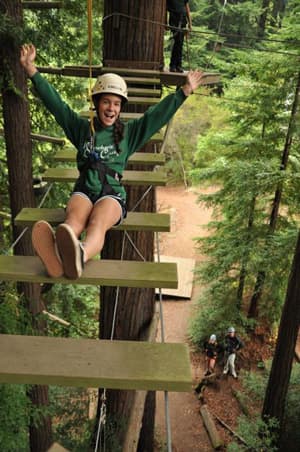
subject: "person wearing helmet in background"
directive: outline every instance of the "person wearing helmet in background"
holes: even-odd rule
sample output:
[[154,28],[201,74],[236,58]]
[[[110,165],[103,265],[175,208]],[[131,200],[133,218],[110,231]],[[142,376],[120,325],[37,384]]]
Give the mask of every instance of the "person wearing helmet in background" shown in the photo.
[[217,338],[215,334],[212,334],[209,339],[209,340],[205,342],[204,347],[204,348],[206,355],[206,364],[207,368],[205,374],[203,375],[208,376],[213,374],[219,349],[219,346],[217,342]]
[[[85,263],[102,250],[106,233],[111,227],[120,223],[126,215],[126,193],[121,181],[123,171],[131,154],[142,148],[153,135],[168,122],[185,100],[201,83],[202,72],[197,70],[188,72],[184,85],[175,93],[165,97],[156,105],[148,109],[141,118],[124,124],[119,119],[121,109],[127,100],[127,87],[124,79],[116,74],[104,74],[99,77],[92,91],[92,97],[97,115],[94,119],[92,128],[89,120],[81,117],[66,104],[54,88],[38,71],[35,64],[36,48],[32,44],[21,47],[20,62],[28,76],[30,77],[39,96],[48,110],[53,114],[56,120],[77,150],[77,164],[79,176],[67,205],[65,221],[57,227],[56,233],[46,221],[35,222],[32,232],[32,240],[35,251],[44,264],[49,275],[53,277],[65,276],[71,279],[80,278]],[[86,232],[84,243],[78,241],[82,231]]]
[[243,344],[240,338],[236,337],[235,328],[231,326],[228,329],[227,333],[225,337],[224,345],[225,357],[225,364],[223,374],[227,375],[229,371],[231,375],[237,380],[237,376],[235,366],[236,352],[242,348]]

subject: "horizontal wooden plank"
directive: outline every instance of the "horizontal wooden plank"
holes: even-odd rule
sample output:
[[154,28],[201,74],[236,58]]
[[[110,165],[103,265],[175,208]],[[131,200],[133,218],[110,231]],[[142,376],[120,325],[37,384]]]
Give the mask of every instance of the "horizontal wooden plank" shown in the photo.
[[[141,152],[137,152],[129,157],[128,163],[133,164],[139,164],[155,166],[158,165],[163,165],[165,162],[165,158],[164,154],[160,153]],[[53,156],[54,161],[65,162],[76,162],[76,148],[71,148],[66,147],[57,151],[57,153]]]
[[192,381],[188,349],[185,344],[173,343],[155,343],[132,341],[118,341],[45,337],[12,335],[0,335],[0,383],[6,383],[52,385],[83,387],[94,387],[129,390],[163,390],[180,392],[191,391]]
[[[48,67],[38,66],[39,72],[44,73],[67,76],[84,77],[84,78],[89,77],[89,66],[76,66],[54,67]],[[128,85],[135,85],[152,86],[156,88],[160,86],[160,78],[158,77],[128,76],[130,77],[124,76],[124,80],[126,81]],[[103,68],[100,66],[92,66],[92,77],[97,77],[103,73]],[[114,72],[111,67],[109,72]]]
[[[120,115],[121,120],[122,120],[125,122],[130,120],[139,119],[143,116],[143,113],[125,112],[121,112]],[[88,118],[90,117],[90,113],[89,110],[83,110],[79,113],[80,115],[80,116],[84,118]],[[93,112],[93,116],[97,115],[95,114],[97,113]]]
[[133,96],[129,96],[128,99],[128,103],[131,105],[153,105],[157,104],[160,100],[159,98],[155,97],[149,97]]
[[[140,186],[144,185],[165,186],[167,181],[166,175],[160,171],[135,171],[127,170],[123,172],[122,184],[127,185],[136,185]],[[42,177],[44,181],[57,182],[75,182],[79,175],[79,171],[75,168],[49,168],[43,175]]]
[[150,88],[130,87],[129,85],[128,90],[128,94],[131,96],[140,96],[149,97],[151,96],[160,98],[161,96],[161,91],[160,89]]
[[[170,231],[170,218],[169,214],[164,214],[144,212],[128,212],[127,216],[124,220],[122,224],[113,229],[125,230],[166,232]],[[14,218],[14,224],[20,226],[32,226],[36,221],[44,220],[55,226],[63,222],[65,218],[65,209],[61,208],[23,208],[19,214]]]
[[129,287],[150,288],[176,288],[178,284],[177,271],[176,264],[170,263],[139,262],[135,261],[103,260],[92,260],[87,263],[81,277],[74,281],[63,277],[59,278],[52,278],[47,275],[43,265],[38,257],[32,256],[14,256],[0,255],[0,281],[15,281],[45,283],[56,283],[69,284],[71,283],[78,284]]
[[[109,67],[107,68],[99,66],[92,66],[92,76],[95,77],[107,72],[113,72],[122,76],[129,86],[136,85],[147,85],[159,87],[162,84],[170,86],[180,86],[184,84],[186,78],[187,72],[181,73],[165,71],[159,71],[143,69],[113,68]],[[48,67],[38,67],[39,71],[43,73],[50,73],[60,75],[83,77],[89,77],[89,66],[66,66],[62,68]],[[221,77],[219,73],[216,73],[203,71],[203,78],[201,85],[205,86],[214,85],[221,81]]]
[[25,9],[34,9],[38,10],[47,9],[58,9],[62,8],[62,1],[36,1],[28,1],[22,0],[22,7]]

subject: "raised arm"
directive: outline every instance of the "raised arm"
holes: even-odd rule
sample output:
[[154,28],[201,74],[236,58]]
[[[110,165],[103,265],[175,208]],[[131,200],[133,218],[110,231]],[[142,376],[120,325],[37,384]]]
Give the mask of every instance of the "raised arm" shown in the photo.
[[183,93],[184,91],[185,96],[189,96],[191,94],[200,86],[203,74],[203,72],[198,70],[192,70],[190,71],[189,71],[186,77],[186,81],[184,85],[182,87]]
[[21,48],[20,58],[20,62],[25,71],[29,77],[32,77],[37,71],[36,64],[35,66],[36,51],[35,46],[32,44],[24,44]]

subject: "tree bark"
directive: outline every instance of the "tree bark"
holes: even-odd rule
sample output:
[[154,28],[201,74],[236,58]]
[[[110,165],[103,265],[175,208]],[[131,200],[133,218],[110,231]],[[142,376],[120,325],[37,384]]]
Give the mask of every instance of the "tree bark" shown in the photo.
[[270,0],[262,0],[262,12],[258,20],[258,34],[261,38],[264,36],[265,32],[267,17],[267,16],[269,9]]
[[300,305],[299,301],[300,295],[300,233],[299,233],[293,262],[288,285],[285,302],[282,313],[279,329],[275,352],[264,400],[262,415],[263,419],[274,417],[278,419],[280,428],[283,424],[283,420],[286,397],[288,390],[289,383],[300,321]]
[[[107,0],[104,4],[104,65],[118,67],[121,63],[123,67],[155,69],[162,64],[163,46],[163,28],[159,25],[147,22],[141,19],[163,22],[165,14],[165,3],[158,0],[154,0],[150,2],[146,0],[112,1]],[[155,302],[155,294],[154,289],[120,288],[113,336],[113,340],[139,340],[149,325],[153,317]],[[119,421],[114,434],[122,445],[126,425],[133,400],[133,393],[129,391],[115,391],[109,390],[107,396],[108,418]],[[109,287],[101,287],[100,338],[111,339],[115,300],[117,289]],[[130,237],[139,251],[147,261],[153,261],[154,245],[154,234],[150,232],[131,232]],[[109,231],[102,254],[102,258],[115,259],[121,259],[123,232]],[[154,416],[155,404],[155,397],[151,397],[147,406],[147,411],[144,415],[144,422],[151,426],[147,439],[148,445],[153,444],[154,428],[152,420]],[[128,210],[132,209],[144,194],[147,187],[127,187],[127,204]],[[156,211],[155,192],[153,188],[135,210],[151,212]],[[123,259],[136,260],[142,260],[126,238],[124,248]],[[142,112],[146,110],[144,106],[132,107],[131,111]],[[153,152],[153,145],[148,144],[141,151]],[[141,166],[134,169],[146,169]],[[126,16],[136,17],[134,19]]]
[[[0,57],[1,72],[4,76],[1,88],[3,103],[4,131],[8,171],[9,193],[12,224],[12,234],[14,242],[19,236],[23,228],[14,225],[13,220],[23,207],[34,207],[35,203],[32,182],[32,149],[30,135],[30,120],[28,106],[26,99],[27,92],[25,74],[19,62],[20,48],[19,35],[17,31],[15,35],[7,34],[0,47]],[[33,326],[38,334],[44,334],[45,325],[34,320],[34,316],[43,310],[40,298],[40,286],[36,284],[23,284],[17,286],[20,297],[20,302],[24,303],[33,318]],[[51,418],[42,416],[40,425],[30,425],[30,447],[33,452],[45,452],[51,444]],[[22,27],[22,8],[20,0],[0,0],[0,10],[7,15],[13,25]],[[30,392],[30,397],[33,404],[40,407],[48,405],[48,388],[34,386]],[[20,255],[32,255],[33,251],[29,234],[27,232],[14,247],[14,253]]]
[[163,42],[165,15],[165,3],[160,0],[151,0],[151,2],[144,0],[127,0],[126,2],[118,0],[109,1],[104,1],[104,20],[103,27],[104,35],[103,62],[104,66],[111,66],[118,67],[118,65],[126,62],[129,68],[158,69],[163,67]]

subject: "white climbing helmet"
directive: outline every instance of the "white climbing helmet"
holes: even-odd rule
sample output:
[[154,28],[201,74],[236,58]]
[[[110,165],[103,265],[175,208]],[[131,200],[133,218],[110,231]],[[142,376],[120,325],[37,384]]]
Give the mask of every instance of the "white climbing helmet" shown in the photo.
[[231,327],[228,328],[228,333],[235,333],[235,328],[231,326]]
[[210,337],[210,341],[216,341],[216,339],[217,339],[215,334],[212,334]]
[[104,93],[117,95],[121,97],[123,102],[125,102],[128,100],[128,96],[127,85],[124,79],[118,75],[113,73],[107,73],[98,77],[96,82],[92,90],[92,97],[94,101],[96,96]]

